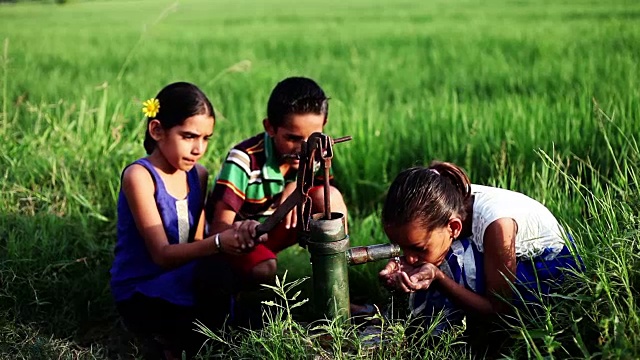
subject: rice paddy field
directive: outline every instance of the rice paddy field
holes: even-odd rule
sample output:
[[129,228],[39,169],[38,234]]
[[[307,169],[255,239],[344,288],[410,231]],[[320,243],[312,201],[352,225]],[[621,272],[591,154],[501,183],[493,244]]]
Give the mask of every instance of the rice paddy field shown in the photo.
[[[268,96],[275,83],[289,76],[308,76],[318,81],[332,99],[326,133],[333,136],[353,135],[353,141],[335,146],[334,175],[349,207],[352,245],[386,243],[378,217],[386,188],[401,169],[436,159],[456,162],[466,169],[474,182],[522,191],[546,204],[571,231],[588,268],[574,289],[547,310],[544,317],[512,324],[513,341],[499,351],[503,358],[586,358],[631,359],[640,357],[639,281],[640,261],[638,237],[640,201],[638,194],[640,93],[640,3],[632,1],[458,0],[327,0],[320,2],[285,0],[221,0],[143,1],[73,1],[63,4],[32,1],[0,4],[0,357],[10,359],[128,359],[142,356],[142,350],[119,323],[107,282],[115,241],[116,204],[121,169],[143,154],[144,121],[140,104],[172,81],[190,81],[202,87],[220,113],[214,136],[202,163],[215,174],[230,146],[261,131]],[[290,359],[327,358],[362,358],[383,359],[483,357],[468,349],[458,331],[435,340],[409,340],[401,321],[383,320],[388,339],[368,351],[354,326],[331,323],[320,328],[334,340],[321,346],[298,322],[276,315],[263,331],[231,335],[210,342],[223,345],[207,354],[214,357]],[[350,268],[352,299],[366,299],[382,306],[390,304],[390,294],[378,285],[376,274],[383,262]],[[288,270],[287,282],[311,275],[307,251],[296,246],[281,254],[280,267]],[[307,295],[308,281],[299,285]]]

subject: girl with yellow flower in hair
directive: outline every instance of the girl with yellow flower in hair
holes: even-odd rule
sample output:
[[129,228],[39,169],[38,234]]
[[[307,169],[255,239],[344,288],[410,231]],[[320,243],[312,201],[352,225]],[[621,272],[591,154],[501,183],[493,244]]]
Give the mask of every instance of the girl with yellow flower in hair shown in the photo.
[[[197,319],[214,328],[222,323],[230,305],[230,297],[223,294],[210,294],[208,305],[200,307],[196,300],[195,269],[201,258],[220,253],[238,253],[254,246],[254,242],[267,239],[255,239],[255,228],[259,223],[255,221],[236,222],[232,228],[208,237],[204,236],[204,219],[203,212],[208,176],[206,169],[197,163],[205,152],[215,124],[214,108],[203,92],[192,83],[178,82],[166,86],[152,99],[143,104],[147,122],[144,147],[148,155],[126,166],[121,175],[121,187],[118,200],[117,238],[114,261],[111,270],[111,289],[119,312],[127,328],[136,334],[162,339],[165,358],[177,357],[183,350],[191,357],[205,340],[195,332],[193,322]],[[211,275],[223,281],[232,277],[224,276],[225,267],[221,262],[217,273]],[[226,287],[220,286],[209,290],[213,292]],[[210,308],[217,311],[203,311]]]

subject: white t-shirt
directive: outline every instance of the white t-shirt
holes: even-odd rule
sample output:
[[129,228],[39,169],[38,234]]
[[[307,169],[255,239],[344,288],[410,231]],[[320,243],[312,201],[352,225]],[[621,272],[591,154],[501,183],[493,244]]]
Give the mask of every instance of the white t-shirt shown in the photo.
[[565,243],[565,233],[555,217],[546,207],[539,202],[523,194],[509,190],[472,184],[471,191],[475,197],[473,205],[472,224],[473,234],[470,239],[477,245],[479,251],[483,252],[483,240],[486,229],[494,221],[501,218],[513,218],[517,225],[517,231],[515,243],[516,257],[530,258],[539,255],[547,248],[552,249],[554,254],[560,253]]

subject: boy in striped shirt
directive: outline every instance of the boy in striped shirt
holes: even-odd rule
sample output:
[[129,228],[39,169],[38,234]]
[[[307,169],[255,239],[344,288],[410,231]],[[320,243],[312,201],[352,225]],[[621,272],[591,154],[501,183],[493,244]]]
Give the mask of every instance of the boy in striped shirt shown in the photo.
[[[272,92],[268,101],[267,116],[263,121],[264,132],[243,141],[230,150],[220,172],[207,202],[210,232],[215,233],[220,232],[232,226],[233,222],[242,219],[253,219],[261,221],[273,212],[296,188],[296,177],[300,161],[286,156],[299,152],[302,141],[306,141],[313,132],[322,132],[327,121],[328,109],[328,99],[319,85],[311,79],[300,77],[290,77],[278,83]],[[268,236],[268,241],[257,245],[245,253],[227,257],[233,269],[248,283],[273,283],[277,269],[276,253],[296,243],[296,213],[294,208],[287,216]],[[324,212],[324,193],[320,185],[311,189],[309,195],[312,200],[312,213]],[[347,214],[347,209],[341,193],[332,186],[330,191],[332,211]]]

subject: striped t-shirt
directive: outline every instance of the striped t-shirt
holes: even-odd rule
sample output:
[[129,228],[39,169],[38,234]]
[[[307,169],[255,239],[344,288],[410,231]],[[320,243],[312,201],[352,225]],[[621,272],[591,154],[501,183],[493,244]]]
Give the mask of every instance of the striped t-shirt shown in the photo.
[[[273,139],[265,132],[243,141],[235,146],[229,151],[220,171],[216,178],[214,187],[209,201],[214,202],[222,201],[237,213],[236,220],[245,219],[260,219],[272,214],[280,203],[280,200],[285,184],[296,180],[296,172],[290,171],[286,177],[281,173],[278,158],[274,148]],[[318,176],[316,180],[322,180]]]

